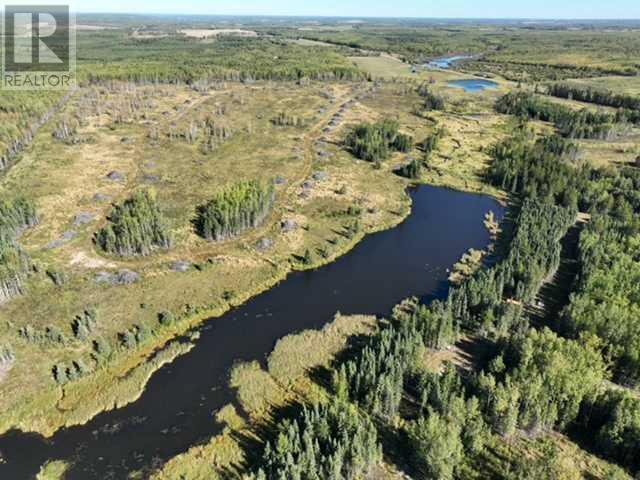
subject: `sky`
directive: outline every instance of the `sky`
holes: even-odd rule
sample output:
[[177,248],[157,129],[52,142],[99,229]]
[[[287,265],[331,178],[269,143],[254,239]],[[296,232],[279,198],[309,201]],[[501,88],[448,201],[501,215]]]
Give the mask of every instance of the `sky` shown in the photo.
[[[169,13],[180,14],[245,15],[337,16],[356,17],[412,17],[435,18],[519,18],[552,19],[640,19],[640,0],[382,0],[179,0],[57,0],[52,3],[65,3],[69,1],[77,12]],[[51,3],[47,1],[0,0],[0,3],[18,4],[23,3]]]

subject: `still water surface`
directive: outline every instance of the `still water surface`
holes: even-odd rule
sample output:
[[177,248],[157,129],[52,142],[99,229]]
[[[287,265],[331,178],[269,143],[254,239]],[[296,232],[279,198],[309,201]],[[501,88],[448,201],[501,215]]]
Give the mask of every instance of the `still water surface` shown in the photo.
[[459,80],[455,80],[447,82],[450,86],[462,88],[467,92],[474,93],[480,92],[486,89],[494,89],[498,87],[498,83],[490,80],[480,79],[463,79]]
[[238,361],[265,360],[279,338],[304,329],[319,328],[331,320],[336,312],[386,315],[396,303],[409,296],[419,296],[426,300],[445,296],[447,292],[447,270],[468,248],[483,248],[491,241],[483,223],[483,215],[491,209],[500,220],[504,209],[490,197],[422,185],[412,191],[413,206],[411,215],[396,228],[368,236],[350,252],[333,263],[314,271],[294,273],[278,285],[219,318],[210,321],[201,327],[201,336],[193,350],[160,370],[152,377],[142,397],[130,406],[98,415],[86,425],[63,429],[47,440],[37,435],[13,431],[0,437],[0,451],[7,463],[0,465],[0,480],[19,480],[33,478],[45,461],[62,459],[75,462],[66,478],[71,480],[124,479],[128,473],[169,459],[220,432],[221,428],[214,422],[213,413],[236,398],[228,385],[229,369]]

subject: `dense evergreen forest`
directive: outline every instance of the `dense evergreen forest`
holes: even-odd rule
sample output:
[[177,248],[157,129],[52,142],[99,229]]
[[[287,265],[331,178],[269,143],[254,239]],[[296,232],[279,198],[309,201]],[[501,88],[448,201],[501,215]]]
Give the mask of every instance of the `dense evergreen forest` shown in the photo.
[[[513,136],[497,144],[492,151],[493,161],[487,176],[490,181],[511,191],[517,200],[512,208],[512,219],[501,238],[500,259],[451,289],[446,300],[423,305],[414,300],[401,303],[379,332],[347,358],[336,363],[332,383],[337,400],[354,402],[380,425],[402,425],[400,437],[407,447],[401,462],[410,465],[417,478],[464,478],[465,469],[484,455],[484,444],[492,438],[510,438],[521,430],[533,436],[552,430],[563,432],[633,472],[639,472],[640,398],[608,387],[605,381],[612,377],[606,359],[614,359],[614,379],[627,383],[638,382],[640,350],[637,316],[637,258],[640,173],[634,168],[603,171],[572,162],[578,147],[559,135],[537,137],[526,123],[517,128]],[[575,222],[578,210],[589,211],[593,217],[580,236],[580,271],[568,308],[556,324],[532,327],[526,307],[535,303],[542,286],[560,267],[561,241]],[[448,366],[441,375],[427,372],[421,364],[425,349],[442,350],[456,343],[464,331],[480,335],[492,343],[491,353],[475,372]],[[526,458],[516,459],[511,478],[529,478],[535,470],[538,478],[557,478],[552,466],[540,470]],[[264,452],[269,463],[291,463],[290,453],[276,454],[271,446]],[[305,444],[313,445],[316,437],[311,434]]]
[[37,224],[38,218],[34,204],[22,198],[12,200],[0,200],[0,304],[22,293],[24,288],[24,282],[31,268],[31,262],[26,252],[21,248],[17,242],[19,236],[24,230]]
[[635,394],[623,391],[609,390],[584,403],[578,418],[578,431],[585,435],[591,435],[593,439],[593,446],[600,454],[617,462],[637,474],[640,470],[640,401]]
[[495,185],[509,192],[527,197],[540,198],[574,208],[585,207],[579,204],[579,198],[589,181],[588,172],[572,164],[577,152],[577,146],[570,141],[556,135],[542,138],[536,140],[532,131],[526,125],[520,127],[514,135],[495,145],[492,150],[493,160],[488,171],[488,179]]
[[246,230],[260,225],[270,213],[274,200],[274,190],[273,183],[265,184],[258,181],[247,181],[238,183],[218,193],[212,200],[198,208],[195,223],[197,231],[203,238],[213,241],[220,241],[232,238]]
[[614,373],[617,380],[625,384],[640,385],[640,323],[638,313],[640,309],[640,268],[638,264],[638,242],[640,238],[640,223],[637,218],[640,207],[640,172],[633,168],[623,168],[614,177],[605,177],[599,181],[606,186],[606,193],[598,190],[592,194],[595,198],[591,220],[582,233],[579,245],[579,258],[581,269],[576,286],[566,313],[566,327],[575,334],[586,331],[596,334],[605,342],[607,353],[614,361]]
[[515,331],[526,329],[526,320],[522,315],[522,306],[529,304],[533,301],[543,282],[549,278],[557,269],[560,261],[560,241],[574,222],[577,213],[574,209],[554,205],[545,201],[525,199],[512,228],[510,248],[504,259],[488,269],[484,269],[450,292],[449,302],[456,318],[460,320],[465,327],[494,333],[500,335],[507,335]]
[[617,129],[617,124],[625,118],[619,118],[615,115],[603,112],[595,112],[587,109],[575,110],[563,105],[546,100],[539,96],[526,92],[511,92],[502,97],[496,104],[496,109],[499,113],[515,115],[521,117],[554,123],[558,131],[562,136],[579,139],[583,138],[608,140],[615,137]]
[[171,248],[171,237],[167,223],[158,205],[154,194],[146,190],[142,190],[137,192],[130,198],[114,208],[108,218],[109,224],[97,232],[95,236],[95,241],[105,252],[122,256],[142,256],[151,254],[154,250]]
[[273,443],[268,443],[263,453],[261,467],[253,477],[256,480],[324,479],[347,480],[354,480],[367,477],[382,459],[382,452],[375,427],[371,420],[360,414],[354,406],[335,399],[327,405],[318,405],[304,408],[299,417],[294,420],[285,420],[278,428],[277,436]]

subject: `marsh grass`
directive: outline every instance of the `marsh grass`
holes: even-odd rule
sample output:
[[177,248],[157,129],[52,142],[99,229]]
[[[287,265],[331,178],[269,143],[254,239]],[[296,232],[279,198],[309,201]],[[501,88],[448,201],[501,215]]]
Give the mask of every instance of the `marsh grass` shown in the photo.
[[60,460],[55,461],[49,461],[42,466],[39,472],[36,476],[36,480],[64,480],[67,471],[69,467],[68,463]]
[[[54,140],[47,126],[19,162],[0,181],[0,193],[18,189],[35,200],[42,217],[41,226],[21,238],[40,270],[28,280],[28,293],[3,307],[0,329],[0,342],[12,345],[19,360],[0,387],[0,432],[15,427],[51,435],[59,426],[82,423],[98,412],[137,399],[155,366],[145,367],[151,351],[205,318],[217,315],[280,282],[291,269],[315,268],[345,253],[368,233],[395,225],[408,214],[410,204],[403,180],[355,161],[336,144],[328,144],[329,157],[317,158],[313,148],[324,127],[343,101],[352,98],[357,84],[313,84],[307,87],[263,82],[250,87],[229,83],[226,90],[200,95],[181,87],[159,86],[161,94],[150,96],[155,104],[144,121],[134,119],[114,125],[109,115],[91,116],[80,132],[93,137],[92,144],[67,145]],[[152,185],[176,242],[171,252],[158,252],[145,258],[123,259],[102,255],[92,242],[94,232],[104,224],[112,203],[122,200],[143,183],[148,172],[160,179]],[[97,368],[95,373],[65,387],[64,414],[56,408],[62,392],[52,379],[52,365],[91,355],[93,340],[43,347],[17,339],[18,328],[28,323],[40,330],[53,325],[72,338],[71,320],[90,305],[97,306],[101,315],[95,335],[117,345],[117,335],[137,323],[149,326],[153,333],[149,346],[127,351],[117,348],[108,365]],[[211,243],[199,238],[190,226],[197,205],[239,178],[271,180],[277,174],[287,181],[277,188],[275,209],[262,227],[249,231],[233,241]],[[156,124],[161,131],[173,122],[178,130],[204,111],[215,110],[217,104],[227,105],[226,121],[237,133],[213,152],[204,156],[195,145],[161,136],[157,146],[147,138],[149,124]],[[298,111],[314,121],[304,129],[274,127],[267,116],[259,120],[262,111]],[[331,244],[348,219],[332,216],[331,211],[345,211],[354,204],[362,205],[361,230],[351,239],[340,238]],[[140,274],[140,281],[126,286],[98,285],[93,279],[99,271],[111,272],[125,267]],[[329,178],[315,185],[306,198],[300,197],[302,182],[318,169],[327,172]],[[290,235],[281,233],[280,222],[291,215],[304,220],[305,227]],[[168,329],[158,327],[158,313],[166,310],[187,319]],[[132,92],[105,89],[107,104],[120,105]],[[65,285],[57,286],[44,273],[51,268],[66,273],[69,279]],[[46,247],[70,229],[78,232],[74,239],[53,250]],[[317,253],[313,264],[301,265],[292,260],[292,255],[302,255],[307,248]],[[170,265],[177,260],[189,260],[194,267],[185,272],[171,272]],[[85,211],[95,216],[93,223],[73,226],[74,216]],[[269,251],[256,250],[256,242],[265,237],[275,240]],[[126,180],[117,183],[105,177],[111,171],[121,172]],[[96,203],[92,198],[97,192],[111,196],[110,202]],[[113,378],[127,374],[134,380],[121,386]],[[319,93],[330,89],[337,101],[330,103]],[[344,183],[350,186],[347,194],[336,193]],[[81,109],[81,100],[75,100],[68,108]],[[317,113],[324,104],[328,110],[323,114]],[[147,87],[138,87],[144,97]]]
[[225,478],[238,478],[242,471],[261,447],[262,439],[269,438],[278,422],[300,407],[301,403],[324,401],[328,398],[328,392],[313,379],[313,372],[321,367],[328,369],[336,356],[348,346],[353,338],[374,334],[377,327],[376,317],[362,315],[348,316],[337,314],[334,320],[320,330],[308,330],[285,337],[278,342],[268,359],[268,371],[262,368],[258,362],[242,363],[235,366],[231,371],[230,385],[237,390],[238,400],[242,408],[252,419],[247,425],[232,405],[224,406],[216,415],[216,420],[226,425],[222,434],[214,437],[206,444],[192,448],[187,452],[174,458],[153,476],[153,480],[179,479],[181,474],[194,479],[209,479],[221,475]]

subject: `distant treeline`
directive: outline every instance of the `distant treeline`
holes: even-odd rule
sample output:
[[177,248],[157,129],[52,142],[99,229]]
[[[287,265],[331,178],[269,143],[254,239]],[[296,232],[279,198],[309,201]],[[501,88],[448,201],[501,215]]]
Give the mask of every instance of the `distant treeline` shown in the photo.
[[352,62],[332,49],[297,45],[272,39],[260,38],[218,37],[215,42],[205,42],[173,36],[151,39],[133,39],[121,32],[100,32],[90,38],[83,35],[79,41],[78,54],[79,78],[82,83],[100,83],[112,81],[130,81],[140,83],[191,83],[220,80],[251,82],[257,80],[299,80],[303,79],[335,81],[368,79],[368,75],[359,70]]
[[498,75],[514,82],[559,81],[571,79],[601,77],[610,75],[636,76],[638,68],[601,68],[593,66],[583,65],[559,64],[506,60],[495,60],[485,57],[479,59],[466,61],[464,66],[473,71]]
[[607,90],[584,87],[562,83],[556,83],[548,86],[547,93],[552,96],[616,108],[625,109],[640,109],[640,97],[626,94],[620,94]]
[[13,200],[0,200],[0,304],[22,293],[24,288],[24,282],[31,268],[31,262],[26,252],[21,248],[17,242],[18,237],[24,229],[34,226],[38,223],[38,218],[34,204],[22,198]]

